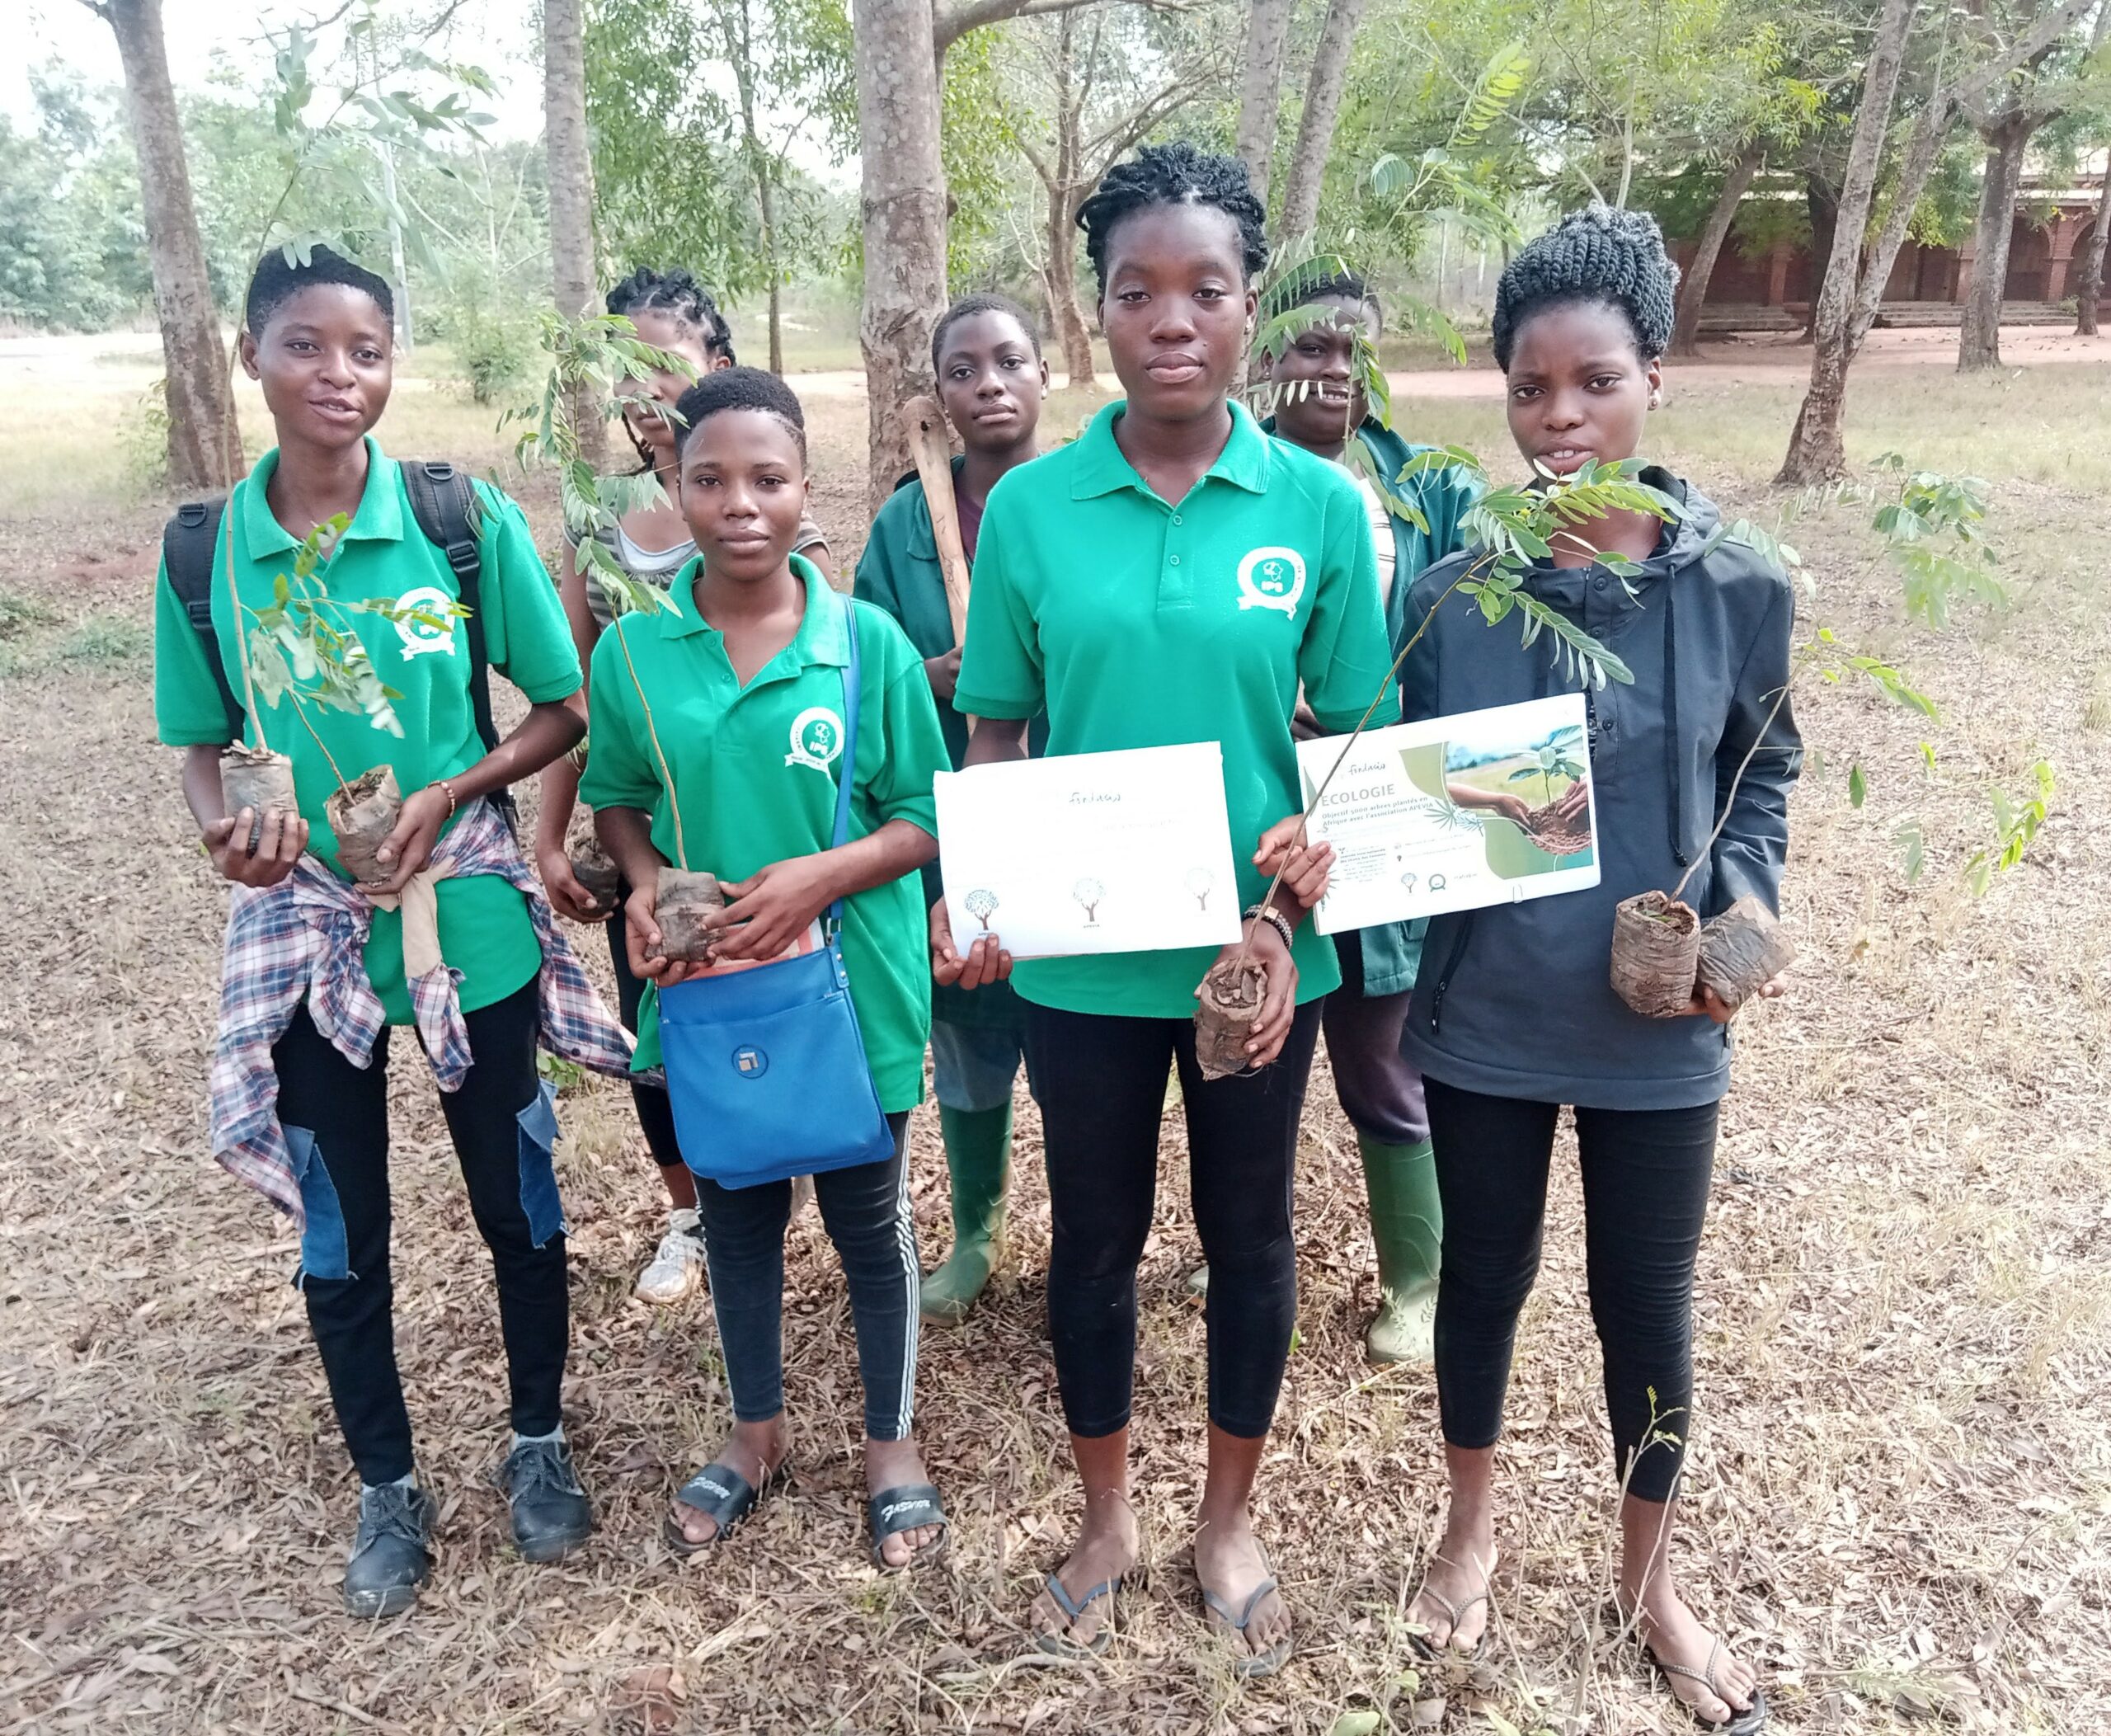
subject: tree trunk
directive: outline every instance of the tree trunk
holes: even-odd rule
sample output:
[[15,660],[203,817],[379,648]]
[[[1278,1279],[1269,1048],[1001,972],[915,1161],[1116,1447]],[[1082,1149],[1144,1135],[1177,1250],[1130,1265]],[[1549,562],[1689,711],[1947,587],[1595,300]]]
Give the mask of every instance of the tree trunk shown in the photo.
[[1752,145],[1746,148],[1731,165],[1714,205],[1699,238],[1694,258],[1680,285],[1671,347],[1673,355],[1696,355],[1700,319],[1712,273],[1743,199],[1763,161],[1764,147]]
[[[1813,266],[1822,271],[1828,268],[1836,234],[1841,191],[1839,185],[1825,181],[1817,171],[1811,171],[1805,176],[1805,196],[1808,218],[1812,231],[1810,256]],[[1822,290],[1822,278],[1811,285],[1811,299],[1803,327],[1797,340],[1801,344],[1814,339],[1817,303]]]
[[[594,307],[596,275],[592,225],[593,184],[585,116],[584,49],[581,0],[544,0],[545,145],[554,296],[559,314],[575,318]],[[606,459],[604,411],[590,385],[581,384],[574,388],[570,412],[584,459],[598,469]]]
[[1812,313],[1813,357],[1811,378],[1777,481],[1797,487],[1827,480],[1842,473],[1845,463],[1841,421],[1845,377],[1855,342],[1851,330],[1862,249],[1899,80],[1915,0],[1885,0],[1865,73],[1841,195],[1836,227]]
[[722,8],[721,16],[735,80],[742,126],[743,148],[756,195],[759,245],[767,283],[769,368],[773,374],[783,374],[781,312],[782,273],[778,257],[774,193],[775,164],[763,143],[757,125],[750,0],[737,0],[737,7]]
[[2107,240],[2111,238],[2111,158],[2107,158],[2107,166],[2095,223],[2085,256],[2077,290],[2078,307],[2076,335],[2096,336],[2099,331],[2099,308],[2103,294]]
[[154,300],[164,355],[169,476],[173,487],[187,494],[226,490],[243,473],[242,456],[228,364],[197,223],[178,111],[167,68],[161,0],[104,0],[94,8],[113,27],[120,54],[131,131],[138,165]]
[[1987,149],[1975,232],[1976,241],[1973,273],[1960,331],[1958,372],[1980,371],[2000,367],[2000,330],[2015,210],[2027,145],[2037,126],[2029,113],[2010,113],[1985,132]]
[[1236,153],[1247,167],[1256,195],[1266,204],[1274,150],[1280,106],[1282,68],[1292,8],[1291,0],[1250,0],[1245,61],[1236,134]]
[[868,503],[876,514],[911,460],[897,412],[905,398],[933,390],[929,351],[931,332],[946,297],[946,186],[941,158],[939,73],[930,0],[853,0],[862,170],[860,210],[864,260],[861,343],[868,388]]
[[1286,185],[1278,233],[1286,238],[1316,229],[1325,167],[1338,121],[1354,36],[1368,0],[1330,0],[1308,78],[1299,130]]
[[1046,277],[1049,294],[1051,320],[1058,336],[1070,385],[1091,386],[1094,382],[1094,360],[1090,330],[1083,310],[1077,283],[1075,213],[1079,198],[1073,189],[1048,189],[1048,260]]

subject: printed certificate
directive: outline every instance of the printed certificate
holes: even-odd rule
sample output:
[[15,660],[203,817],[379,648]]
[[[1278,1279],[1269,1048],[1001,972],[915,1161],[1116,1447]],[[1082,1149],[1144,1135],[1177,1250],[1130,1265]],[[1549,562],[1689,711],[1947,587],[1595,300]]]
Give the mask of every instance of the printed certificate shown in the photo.
[[[1333,778],[1309,830],[1312,838],[1333,844],[1337,856],[1328,893],[1314,914],[1317,928],[1329,934],[1387,922],[1544,896],[1597,885],[1600,876],[1584,698],[1573,694],[1372,731],[1358,739]],[[1333,767],[1345,737],[1301,742],[1298,751],[1306,800]]]
[[1220,746],[1211,742],[1008,762],[938,774],[935,792],[943,882],[956,945],[963,952],[981,932],[996,933],[1015,957],[1041,957],[1224,945],[1240,938],[1239,891],[1231,849]]

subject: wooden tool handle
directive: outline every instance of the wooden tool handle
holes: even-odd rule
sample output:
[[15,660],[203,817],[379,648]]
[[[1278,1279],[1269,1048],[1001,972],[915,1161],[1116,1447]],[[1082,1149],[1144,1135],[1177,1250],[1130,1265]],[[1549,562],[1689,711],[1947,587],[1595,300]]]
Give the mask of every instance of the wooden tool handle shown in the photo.
[[947,426],[938,402],[928,396],[908,399],[901,407],[901,422],[929,506],[944,582],[956,645],[964,645],[970,587],[970,570],[960,534]]

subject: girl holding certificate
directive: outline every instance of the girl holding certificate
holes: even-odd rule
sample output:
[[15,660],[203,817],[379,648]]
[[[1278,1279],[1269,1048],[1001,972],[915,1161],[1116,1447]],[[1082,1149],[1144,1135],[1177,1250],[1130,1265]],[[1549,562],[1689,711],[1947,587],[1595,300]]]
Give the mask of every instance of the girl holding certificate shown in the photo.
[[1075,442],[1006,474],[990,492],[981,526],[957,708],[976,719],[969,765],[1023,757],[1026,721],[1046,708],[1050,755],[1218,741],[1235,854],[1255,853],[1239,873],[1245,943],[1267,964],[1270,989],[1244,1073],[1206,1083],[1197,1059],[1192,1016],[1209,948],[1010,962],[995,937],[958,951],[943,901],[932,913],[934,974],[970,988],[1008,976],[1023,1001],[1043,1121],[1053,1228],[1047,1301],[1059,1383],[1086,1503],[1079,1540],[1035,1602],[1031,1620],[1045,1649],[1103,1650],[1120,1583],[1139,1558],[1127,1470],[1139,1259],[1151,1225],[1160,1122],[1168,1070],[1178,1067],[1189,1134],[1192,1207],[1213,1278],[1207,1305],[1210,1447],[1193,1556],[1208,1621],[1228,1637],[1242,1675],[1268,1674],[1289,1655],[1291,1622],[1250,1520],[1250,1498],[1286,1366],[1296,1301],[1291,1207],[1295,1132],[1323,997],[1339,981],[1331,945],[1302,924],[1301,900],[1318,897],[1326,857],[1300,853],[1275,906],[1259,903],[1302,807],[1290,721],[1300,681],[1323,725],[1347,730],[1384,684],[1389,663],[1365,509],[1347,476],[1325,461],[1267,438],[1244,408],[1228,401],[1256,313],[1252,278],[1265,260],[1262,210],[1239,162],[1178,143],[1150,147],[1112,170],[1079,214],[1101,290],[1100,313],[1126,398],[1105,407]]
[[[1342,1109],[1356,1131],[1366,1181],[1380,1283],[1380,1306],[1366,1334],[1367,1357],[1377,1365],[1430,1361],[1442,1221],[1421,1077],[1401,1053],[1401,1037],[1427,923],[1420,920],[1344,932],[1334,937],[1344,982],[1326,1001],[1323,1026],[1333,1076]],[[1478,492],[1469,473],[1451,465],[1401,476],[1412,458],[1432,449],[1410,445],[1371,414],[1354,366],[1359,332],[1375,341],[1382,318],[1377,299],[1360,276],[1347,274],[1311,281],[1300,299],[1316,317],[1276,357],[1262,359],[1256,370],[1272,384],[1275,409],[1263,426],[1276,435],[1350,470],[1371,524],[1389,638],[1396,649],[1407,640],[1405,598],[1416,576],[1432,562],[1463,547],[1462,522]],[[1418,525],[1391,503],[1403,498],[1421,513]],[[1524,807],[1514,796],[1486,798],[1474,791],[1464,800],[1498,800]],[[1305,733],[1318,733],[1309,720],[1299,719]],[[1387,486],[1383,496],[1370,478],[1374,474]]]
[[[873,1560],[890,1570],[929,1558],[943,1545],[946,1521],[912,1433],[919,1277],[905,1184],[905,1123],[921,1096],[929,998],[918,869],[936,852],[931,780],[947,759],[930,690],[909,642],[882,611],[839,595],[794,548],[808,494],[803,414],[788,386],[758,369],[711,372],[679,398],[678,489],[698,554],[673,579],[670,608],[619,616],[595,647],[595,745],[580,786],[605,847],[632,888],[623,914],[631,964],[650,983],[638,1012],[637,1068],[663,1065],[681,1152],[692,1169],[735,1423],[728,1438],[676,1495],[665,1535],[677,1554],[696,1554],[725,1538],[781,1480],[788,1457],[782,1362],[783,1248],[793,1176],[812,1172],[820,1212],[845,1271],[864,1394],[864,1454]],[[676,945],[677,898],[661,886],[670,864],[683,892],[715,873],[725,902],[703,919],[708,948]],[[829,994],[783,995],[819,965]]]
[[[1729,1008],[1704,992],[1679,1017],[1649,1019],[1628,1009],[1608,981],[1615,907],[1623,898],[1678,883],[1704,920],[1750,894],[1775,906],[1787,845],[1786,801],[1800,764],[1798,736],[1781,697],[1789,674],[1794,596],[1784,574],[1748,548],[1719,537],[1717,509],[1684,479],[1652,468],[1641,478],[1678,503],[1674,516],[1615,512],[1530,572],[1526,586],[1623,659],[1634,680],[1586,692],[1603,881],[1596,888],[1432,920],[1406,1027],[1406,1056],[1424,1072],[1446,1227],[1436,1327],[1436,1370],[1451,1498],[1446,1530],[1410,1611],[1434,1645],[1471,1651],[1484,1630],[1494,1561],[1493,1463],[1518,1317],[1536,1273],[1559,1108],[1573,1105],[1585,1211],[1589,1290],[1622,1489],[1620,1602],[1673,1693],[1704,1725],[1750,1736],[1767,1717],[1754,1671],[1708,1630],[1678,1594],[1667,1557],[1672,1503],[1691,1422],[1691,1290],[1730,1056]],[[1559,475],[1635,454],[1657,398],[1676,278],[1653,219],[1601,207],[1573,215],[1519,252],[1498,285],[1493,330],[1515,441],[1535,472]],[[1439,605],[1471,557],[1442,561],[1413,585],[1409,618],[1428,631],[1403,669],[1403,701],[1411,719],[1448,715],[1545,696],[1559,679],[1545,651],[1488,629],[1469,604]],[[1638,565],[1624,578],[1601,564],[1597,548]]]

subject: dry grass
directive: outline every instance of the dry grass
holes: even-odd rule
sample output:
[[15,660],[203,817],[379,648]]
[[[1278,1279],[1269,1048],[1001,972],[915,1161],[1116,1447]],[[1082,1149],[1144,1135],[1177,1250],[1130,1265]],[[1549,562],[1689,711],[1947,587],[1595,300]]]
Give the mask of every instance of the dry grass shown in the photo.
[[[1018,1618],[1074,1516],[1041,1315],[1047,1217],[1032,1113],[1023,1116],[1014,1265],[966,1329],[925,1340],[922,1423],[958,1530],[952,1566],[930,1578],[882,1580],[864,1564],[849,1320],[815,1218],[793,1229],[787,1345],[802,1477],[723,1555],[678,1564],[657,1541],[664,1503],[726,1418],[707,1304],[653,1313],[627,1300],[661,1220],[625,1098],[596,1085],[569,1094],[562,1165],[576,1232],[571,1428],[602,1518],[594,1546],[557,1569],[511,1560],[501,1499],[482,1480],[502,1451],[503,1377],[487,1273],[421,1066],[397,1045],[400,1343],[426,1473],[447,1502],[439,1575],[416,1617],[377,1632],[347,1625],[334,1593],[355,1495],[295,1292],[288,1230],[203,1155],[201,1101],[223,899],[194,852],[167,753],[153,746],[144,662],[59,657],[88,617],[143,621],[158,506],[92,506],[45,495],[0,526],[0,593],[40,605],[7,637],[22,673],[0,679],[0,892],[9,969],[0,981],[0,1729],[300,1733],[638,1729],[652,1690],[675,1729],[702,1731],[1328,1732],[1343,1710],[1381,1707],[1410,1728],[1410,1657],[1399,1620],[1441,1507],[1432,1390],[1425,1373],[1368,1374],[1357,1335],[1375,1282],[1352,1141],[1319,1079],[1300,1169],[1300,1331],[1261,1515],[1301,1629],[1298,1658],[1278,1681],[1242,1688],[1202,1637],[1185,1545],[1201,1470],[1202,1324],[1181,1282],[1195,1254],[1176,1126],[1168,1130],[1160,1218],[1145,1263],[1138,1478],[1147,1563],[1110,1659],[1083,1668],[1023,1655]],[[2017,553],[2019,607],[1935,637],[1902,626],[1845,513],[1802,528],[1827,621],[1900,657],[1946,704],[1938,779],[1924,777],[1911,719],[1859,691],[1814,690],[1801,711],[1824,762],[1799,792],[1786,912],[1805,956],[1794,997],[1749,1017],[1700,1274],[1698,1437],[1677,1543],[1696,1602],[1768,1674],[1780,1729],[1869,1733],[1939,1727],[2033,1733],[2092,1729],[2111,1668],[2110,1209],[2105,1131],[2111,783],[2103,750],[2110,645],[2099,585],[2096,453],[2081,406],[2102,406],[2102,374],[2037,372],[2026,400],[1935,374],[1857,393],[1855,442],[2005,478],[1996,532]],[[1580,1692],[1597,1733],[1686,1729],[1629,1651],[1585,1669],[1583,1637],[1602,1607],[1610,1484],[1572,1174],[1562,1174],[1511,1402],[1497,1642],[1477,1673],[1418,1687],[1447,1731],[1549,1727]],[[1773,383],[1679,401],[1662,428],[1675,456],[1751,511],[1786,425]],[[1982,781],[2015,782],[2041,752],[2059,769],[2059,811],[2023,868],[1974,901],[1956,872],[1987,829]],[[816,401],[823,521],[852,542],[862,405]],[[918,1126],[915,1205],[928,1257],[944,1237],[943,1169],[927,1111]],[[1901,884],[1889,834],[1910,808],[1930,839],[1922,884]],[[1454,404],[1431,431],[1486,437],[1494,407]],[[442,449],[439,423],[393,432],[399,450]],[[1845,771],[1869,767],[1870,805],[1848,809]]]

